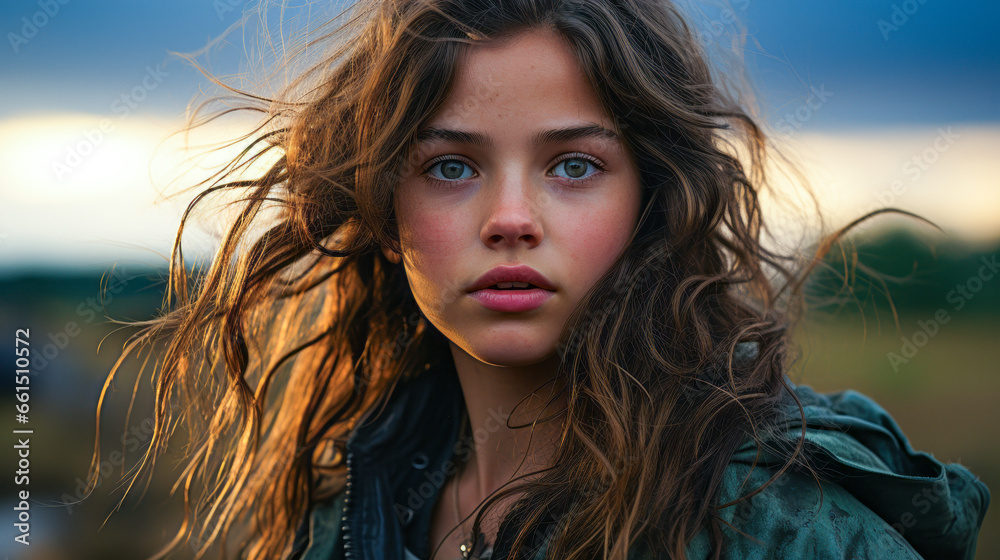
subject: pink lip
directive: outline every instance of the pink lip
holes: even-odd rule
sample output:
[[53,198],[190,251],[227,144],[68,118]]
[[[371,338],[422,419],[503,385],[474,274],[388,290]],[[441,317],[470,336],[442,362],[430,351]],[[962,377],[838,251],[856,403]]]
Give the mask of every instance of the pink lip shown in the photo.
[[[553,295],[555,289],[552,283],[542,274],[529,266],[523,264],[515,266],[497,266],[491,269],[478,278],[467,290],[471,297],[488,309],[501,312],[520,312],[533,310],[541,306],[547,299]],[[490,287],[501,282],[529,282],[533,287],[529,289],[495,289]]]
[[536,309],[552,296],[554,292],[538,288],[522,290],[505,290],[485,288],[473,292],[469,295],[486,308],[500,312],[522,312]]

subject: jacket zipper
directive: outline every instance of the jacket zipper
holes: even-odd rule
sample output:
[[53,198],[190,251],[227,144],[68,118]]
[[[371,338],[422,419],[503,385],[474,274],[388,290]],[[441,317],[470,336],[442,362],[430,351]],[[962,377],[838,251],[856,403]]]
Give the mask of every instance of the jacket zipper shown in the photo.
[[344,547],[344,556],[345,560],[349,560],[355,557],[351,541],[350,526],[348,522],[348,515],[350,504],[352,481],[351,469],[352,457],[352,453],[348,451],[346,461],[346,484],[344,502],[341,521],[341,534],[343,535]]

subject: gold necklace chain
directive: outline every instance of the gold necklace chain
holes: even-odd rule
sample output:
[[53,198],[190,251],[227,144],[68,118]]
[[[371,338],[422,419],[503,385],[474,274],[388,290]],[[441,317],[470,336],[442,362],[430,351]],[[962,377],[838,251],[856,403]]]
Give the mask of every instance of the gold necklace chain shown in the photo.
[[[474,536],[471,531],[466,532],[460,510],[459,499],[459,483],[461,475],[465,468],[464,463],[461,469],[455,474],[453,489],[453,498],[456,523],[460,532],[461,543],[459,547],[462,559],[489,559],[492,555],[492,547],[487,545],[485,541],[485,535],[481,532]],[[461,432],[465,434],[465,424],[463,423]]]
[[465,531],[464,524],[460,513],[458,488],[459,484],[459,480],[456,475],[453,488],[453,496],[456,522],[460,535],[461,543],[459,547],[462,559],[470,559],[473,546],[475,544],[470,533]]

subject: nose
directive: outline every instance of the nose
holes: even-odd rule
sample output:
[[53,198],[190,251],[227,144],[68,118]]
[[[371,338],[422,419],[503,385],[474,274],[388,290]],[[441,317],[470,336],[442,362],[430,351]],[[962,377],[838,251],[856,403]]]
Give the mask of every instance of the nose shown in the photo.
[[494,185],[487,207],[487,215],[481,234],[484,244],[491,248],[514,247],[522,243],[529,248],[536,246],[541,242],[543,235],[539,211],[540,210],[538,188],[527,180],[510,178],[503,180]]

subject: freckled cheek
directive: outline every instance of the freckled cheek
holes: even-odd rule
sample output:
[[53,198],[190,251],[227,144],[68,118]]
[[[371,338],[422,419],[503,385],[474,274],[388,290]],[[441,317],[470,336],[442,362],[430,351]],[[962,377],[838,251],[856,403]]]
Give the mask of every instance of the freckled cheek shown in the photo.
[[588,289],[610,266],[616,256],[625,245],[631,232],[633,225],[627,216],[630,214],[628,205],[612,203],[594,208],[582,214],[577,214],[562,232],[577,274],[577,280],[587,284],[580,287]]
[[434,278],[455,272],[453,262],[462,254],[461,245],[468,235],[461,232],[462,225],[453,214],[438,212],[413,212],[405,216],[401,232],[404,237],[404,251],[414,267],[419,268],[419,274]]
[[446,329],[451,319],[446,318],[445,312],[448,307],[458,301],[464,291],[466,276],[470,272],[462,264],[468,242],[469,234],[465,229],[460,217],[450,212],[412,212],[405,216],[405,222],[401,222],[401,233],[405,232],[403,249],[407,264],[407,273],[414,296],[425,314],[439,329]]

